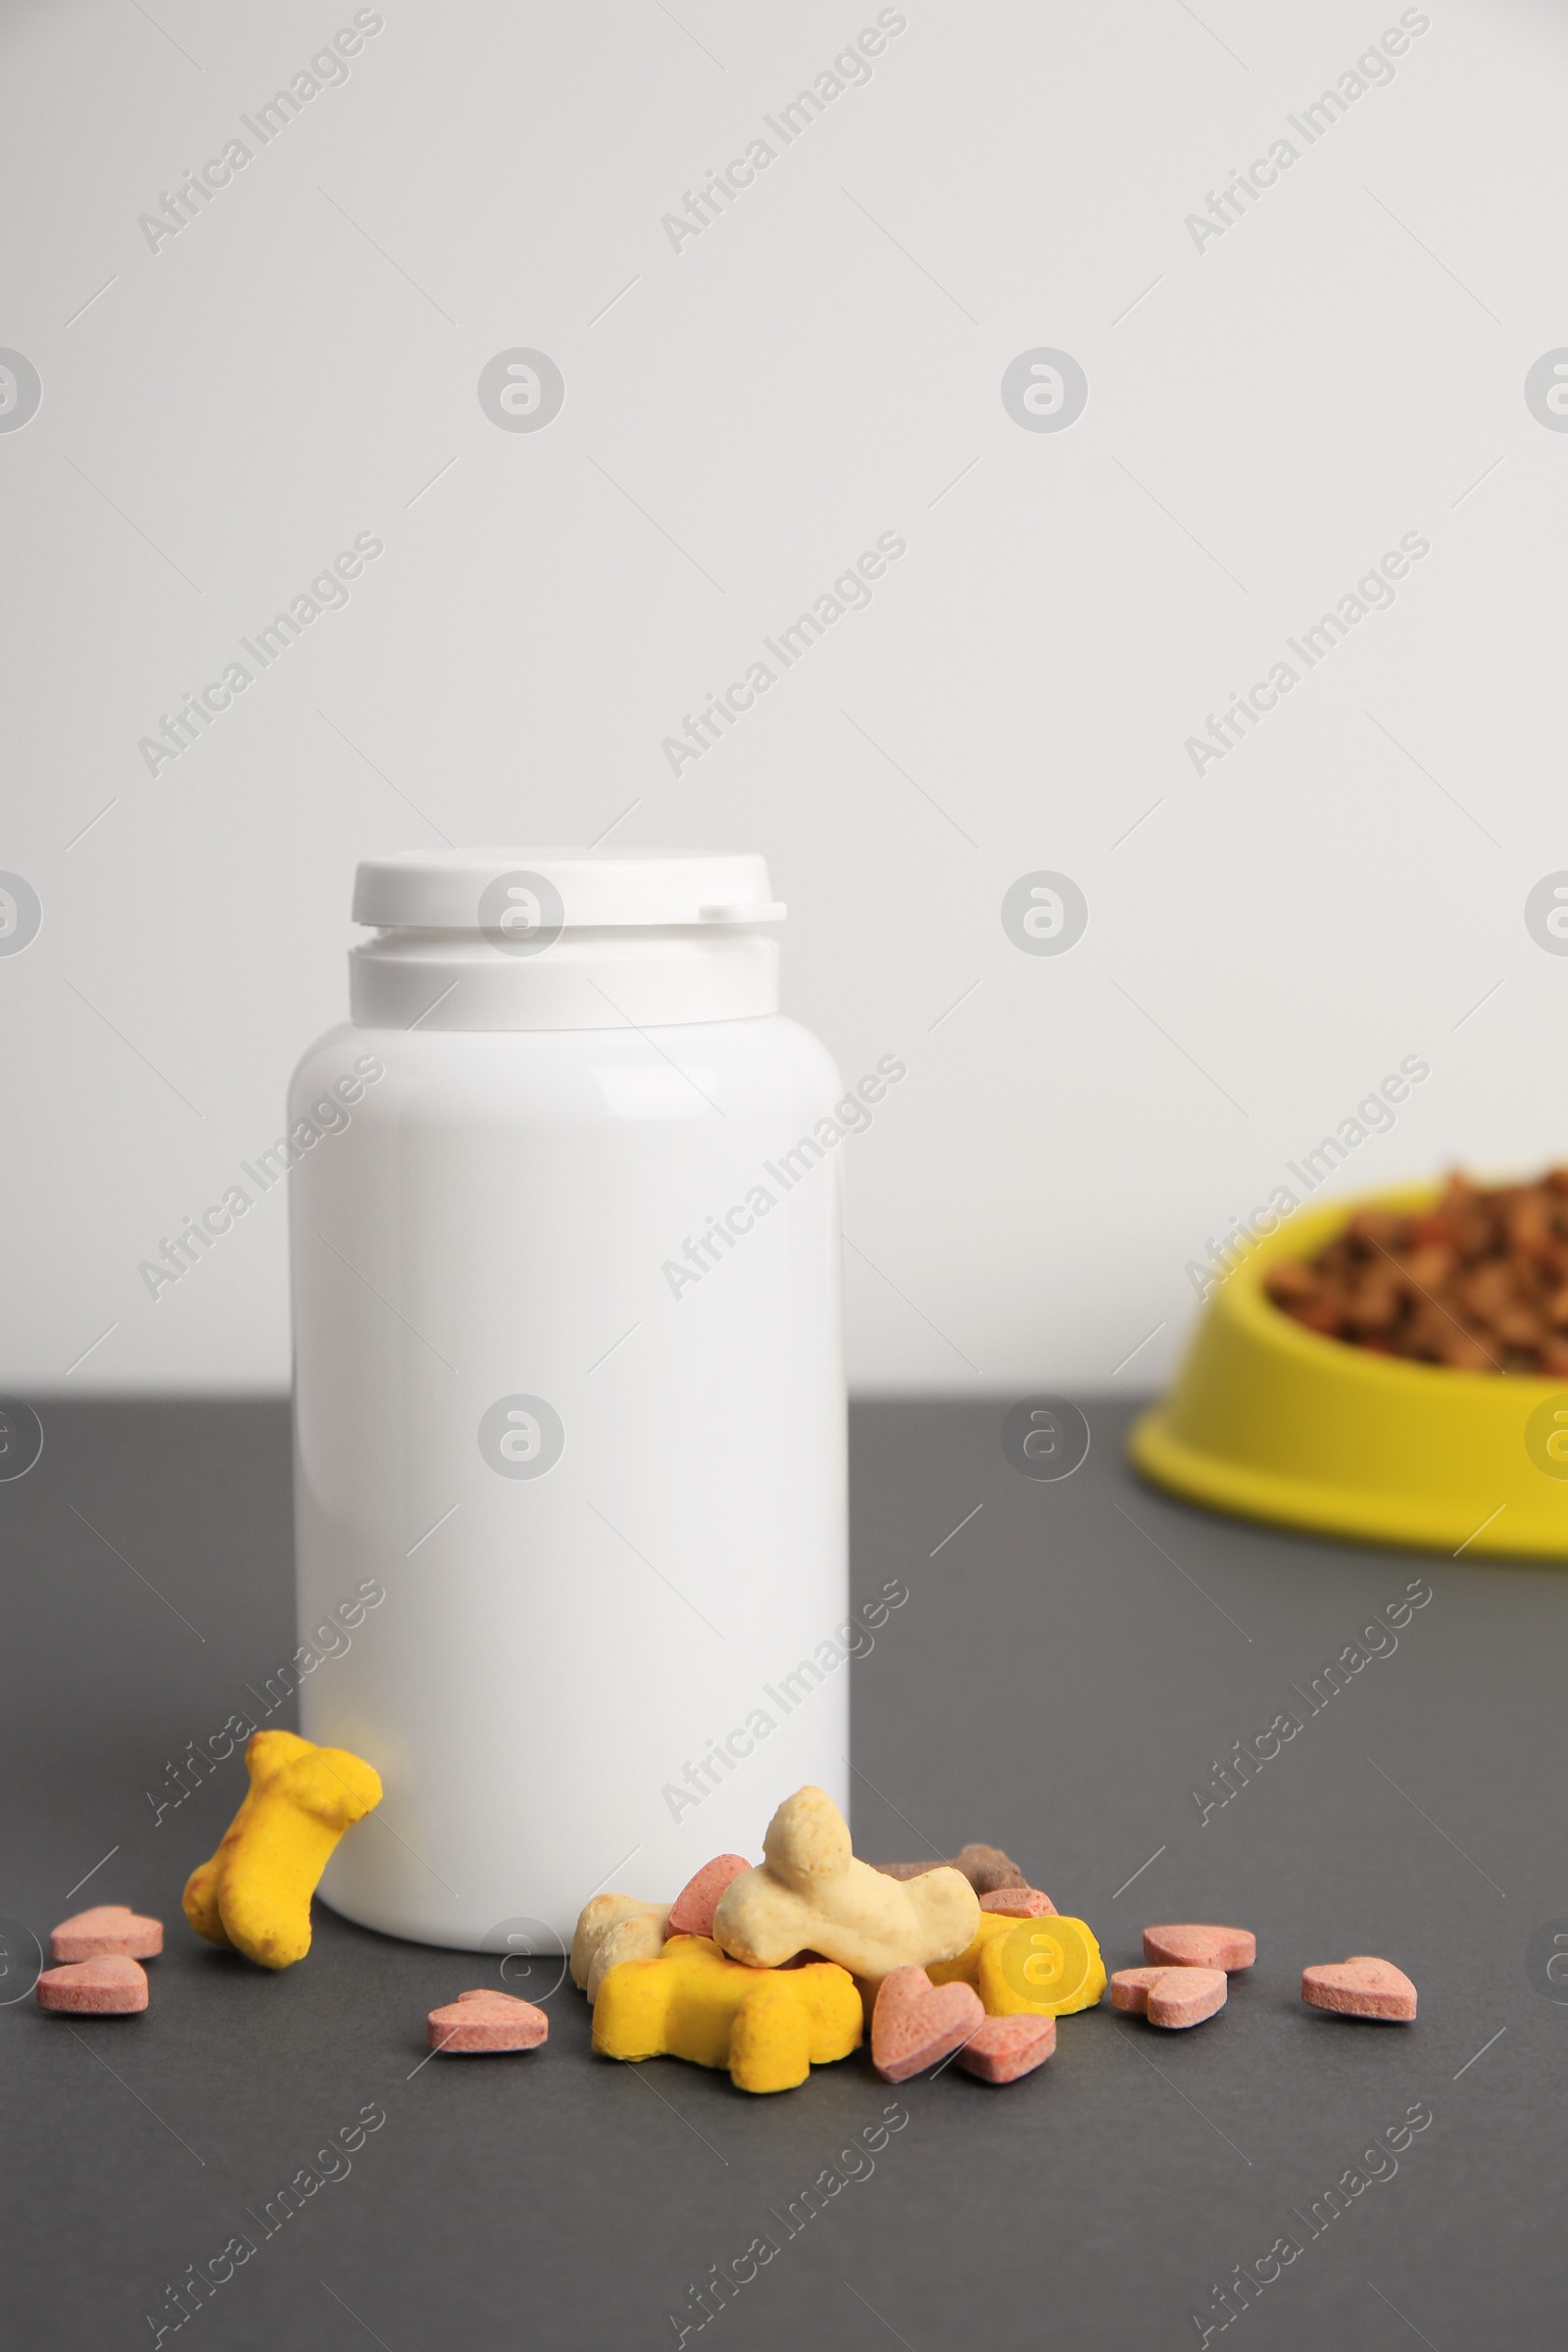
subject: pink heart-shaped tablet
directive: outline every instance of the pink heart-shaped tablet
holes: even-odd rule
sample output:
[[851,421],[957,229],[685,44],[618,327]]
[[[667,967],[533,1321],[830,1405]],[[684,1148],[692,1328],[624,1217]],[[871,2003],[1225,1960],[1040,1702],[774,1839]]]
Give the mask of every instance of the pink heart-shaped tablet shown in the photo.
[[1112,2006],[1123,2012],[1146,2015],[1152,2024],[1170,2030],[1190,2027],[1206,2020],[1226,2004],[1229,1982],[1223,1969],[1201,1967],[1169,1967],[1157,1964],[1115,1972],[1110,1981]]
[[1169,1972],[1162,1964],[1117,1971],[1111,1976],[1110,1985],[1112,2008],[1125,2013],[1142,2015],[1147,2013],[1150,1990],[1158,1978]]
[[1054,2017],[1020,2013],[1002,2016],[988,2016],[959,2050],[956,2063],[978,2079],[995,2085],[1009,2082],[1034,2070],[1052,2055],[1056,2045],[1056,2021]]
[[745,1858],[734,1854],[722,1854],[706,1864],[688,1883],[676,1899],[669,1912],[666,1935],[687,1934],[711,1937],[713,1932],[713,1917],[717,1902],[733,1880],[753,1867]]
[[134,2014],[148,2007],[148,1977],[137,1961],[124,1955],[108,1954],[43,1971],[36,1982],[37,2006],[53,2012],[103,2015]]
[[96,1956],[115,1955],[142,1960],[162,1953],[165,1934],[161,1920],[137,1914],[124,1905],[107,1904],[94,1907],[66,1919],[52,1930],[50,1941],[51,1957],[58,1963],[76,1963]]
[[1224,1969],[1201,1967],[1179,1967],[1160,1970],[1148,1991],[1146,2013],[1151,2024],[1169,2030],[1193,2027],[1210,2017],[1225,2006],[1228,1995],[1228,1979]]
[[1352,1956],[1343,1963],[1314,1965],[1302,1971],[1301,1997],[1307,2004],[1339,2014],[1397,2022],[1413,2022],[1417,2009],[1416,1986],[1397,1967],[1376,1956]]
[[1008,1886],[992,1890],[979,1897],[982,1912],[1017,1917],[1055,1915],[1056,1907],[1043,1890],[1025,1886]]
[[485,2054],[532,2049],[548,2039],[549,2020],[541,2009],[517,1997],[489,1988],[476,1988],[462,1993],[455,2002],[432,2010],[427,2017],[427,2035],[431,2048],[447,2054]]
[[1253,1966],[1256,1954],[1255,1936],[1249,1931],[1217,1925],[1176,1924],[1146,1928],[1142,1933],[1146,1961],[1175,1967],[1219,1968],[1231,1974]]
[[901,2082],[939,2062],[967,2040],[982,2024],[986,2013],[974,1987],[958,1980],[936,1988],[922,1968],[913,1965],[896,1968],[883,1980],[876,1996],[871,2023],[871,2056],[876,2071],[889,2082]]

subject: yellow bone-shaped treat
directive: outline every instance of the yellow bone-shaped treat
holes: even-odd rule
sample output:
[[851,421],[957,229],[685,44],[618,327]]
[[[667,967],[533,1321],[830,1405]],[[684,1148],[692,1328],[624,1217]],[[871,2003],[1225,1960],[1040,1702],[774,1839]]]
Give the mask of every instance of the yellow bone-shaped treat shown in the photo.
[[182,1897],[185,1915],[196,1932],[214,1944],[236,1948],[261,1965],[281,1970],[304,1956],[311,1946],[311,1897],[342,1834],[380,1802],[382,1786],[374,1769],[345,1749],[318,1746],[291,1733],[275,1730],[254,1733],[245,1751],[250,1788],[214,1856],[191,1873]]
[[1021,1919],[1003,1914],[984,1913],[971,1945],[956,1957],[928,1968],[934,1984],[962,1980],[976,1987],[988,2015],[1035,2014],[1059,2016],[1097,2005],[1107,1982],[1099,1944],[1084,1921],[1054,1915]]
[[810,2067],[840,2060],[858,2047],[862,2039],[861,2001],[846,1970],[825,1960],[782,1970],[749,1968],[728,1958],[708,1937],[680,1936],[668,1940],[660,1958],[625,1961],[606,1973],[593,2009],[594,2048],[612,2058],[631,2061],[670,2054],[711,2068],[727,2068],[736,2086],[754,2093],[793,2088],[806,2080]]
[[775,1967],[805,1949],[820,1954],[860,1977],[878,1982],[896,1967],[942,1961],[962,1953],[973,1939],[981,1915],[979,1901],[966,1876],[947,1865],[906,1881],[896,1880],[853,1857],[849,1828],[825,1791],[808,1785],[777,1808],[763,1839],[765,1862],[731,1881],[714,1911],[713,1936],[724,1952],[751,1966]]

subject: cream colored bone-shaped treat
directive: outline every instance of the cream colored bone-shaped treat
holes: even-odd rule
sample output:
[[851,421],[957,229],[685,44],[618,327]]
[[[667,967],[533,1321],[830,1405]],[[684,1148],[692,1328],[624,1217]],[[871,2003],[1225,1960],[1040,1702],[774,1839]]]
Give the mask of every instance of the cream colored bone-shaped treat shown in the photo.
[[670,1907],[613,1892],[595,1895],[580,1913],[573,1936],[569,1964],[573,1981],[594,2001],[608,1969],[627,1960],[655,1958],[662,1953]]
[[940,1866],[910,1881],[897,1881],[854,1857],[848,1826],[824,1790],[808,1785],[779,1806],[763,1838],[764,1863],[730,1882],[714,1912],[713,1938],[731,1957],[751,1966],[777,1967],[805,1949],[836,1962],[860,1978],[877,1983],[898,1966],[922,1966],[955,1956],[972,1942],[980,1916],[978,1896],[961,1871]]
[[611,1925],[650,1906],[643,1899],[615,1892],[603,1892],[592,1897],[579,1914],[570,1948],[569,1969],[573,1982],[580,1989],[584,1987],[594,1951]]

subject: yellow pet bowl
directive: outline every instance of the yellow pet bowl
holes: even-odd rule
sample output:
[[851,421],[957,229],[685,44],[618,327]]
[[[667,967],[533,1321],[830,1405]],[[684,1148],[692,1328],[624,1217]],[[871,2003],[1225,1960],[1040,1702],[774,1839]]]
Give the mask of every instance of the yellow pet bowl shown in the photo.
[[1385,1356],[1309,1331],[1273,1305],[1261,1287],[1268,1264],[1284,1256],[1312,1256],[1360,1206],[1418,1211],[1437,1198],[1428,1186],[1329,1204],[1297,1214],[1254,1250],[1211,1294],[1185,1361],[1166,1399],[1140,1419],[1128,1440],[1132,1461],[1152,1482],[1203,1506],[1341,1537],[1447,1551],[1568,1557],[1568,1384],[1524,1375],[1473,1373]]

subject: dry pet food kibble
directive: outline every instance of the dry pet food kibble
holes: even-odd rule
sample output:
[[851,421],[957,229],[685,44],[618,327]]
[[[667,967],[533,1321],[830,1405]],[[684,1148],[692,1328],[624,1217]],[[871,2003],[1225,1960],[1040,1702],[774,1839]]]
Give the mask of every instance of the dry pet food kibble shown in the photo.
[[854,1858],[848,1826],[824,1790],[808,1785],[776,1810],[763,1840],[765,1862],[731,1881],[714,1913],[714,1938],[725,1952],[753,1967],[775,1968],[804,1950],[813,1951],[863,1978],[877,1982],[897,1967],[946,1960],[968,1947],[981,1915],[973,1886],[957,1869],[943,1865],[903,1883]]
[[1003,2017],[987,2017],[957,2054],[957,2065],[987,2083],[1004,2084],[1019,2079],[1045,2062],[1057,2046],[1055,2018],[1020,2013]]
[[1023,1873],[1002,1849],[984,1843],[969,1842],[946,1863],[927,1861],[874,1865],[885,1875],[905,1881],[927,1874],[938,1866],[955,1868],[967,1878],[978,1897],[1005,1887],[1022,1887],[1025,1883]]
[[1055,1914],[1055,1906],[1043,1890],[1021,1886],[999,1888],[980,1895],[981,1912],[999,1914],[1010,1917],[1026,1917]]
[[980,1997],[970,1985],[958,1980],[937,1987],[919,1966],[897,1967],[883,1980],[876,1996],[871,2023],[871,2058],[876,2070],[889,2082],[901,2082],[932,2066],[961,2047],[985,2021]]
[[37,1980],[35,1991],[38,2006],[49,2011],[79,2014],[116,2015],[140,2013],[148,2007],[148,1978],[138,1961],[123,1955],[110,1953],[44,1971]]
[[711,1936],[714,1911],[719,1898],[733,1880],[752,1866],[746,1858],[735,1854],[723,1854],[706,1864],[683,1888],[668,1912],[667,1934],[682,1933]]
[[381,1781],[370,1766],[345,1749],[318,1746],[291,1733],[275,1730],[254,1733],[245,1751],[251,1788],[214,1856],[190,1875],[182,1903],[191,1926],[211,1943],[236,1948],[260,1965],[281,1970],[305,1956],[311,1943],[311,1899],[324,1867],[344,1833],[381,1801]]
[[1453,1172],[1436,1205],[1416,1215],[1373,1209],[1360,1211],[1308,1262],[1283,1258],[1268,1268],[1264,1286],[1275,1305],[1310,1330],[1378,1352],[1474,1372],[1523,1372],[1560,1378],[1568,1373],[1568,1168],[1557,1168],[1535,1182],[1487,1189]]
[[1229,1983],[1223,1968],[1201,1966],[1152,1966],[1117,1971],[1111,1980],[1112,2004],[1117,2010],[1146,2015],[1151,2024],[1167,2029],[1184,2029],[1203,2022],[1226,2004]]
[[1309,2006],[1353,2017],[1400,2022],[1413,2022],[1417,2011],[1416,1987],[1400,1970],[1380,1957],[1354,1955],[1343,1963],[1314,1965],[1302,1971],[1301,1997]]
[[1224,1970],[1227,1974],[1245,1971],[1254,1964],[1256,1953],[1256,1938],[1250,1932],[1223,1926],[1185,1924],[1149,1927],[1142,1932],[1146,1961],[1175,1967],[1192,1967]]
[[608,1969],[625,1961],[659,1957],[665,1940],[669,1907],[609,1891],[593,1897],[580,1914],[573,1936],[569,1965],[573,1980],[593,2003]]
[[92,1907],[62,1922],[51,1932],[50,1946],[53,1961],[71,1964],[98,1956],[115,1955],[140,1961],[163,1952],[164,1932],[161,1920],[136,1914],[123,1905],[109,1904]]
[[609,2057],[632,2062],[666,2053],[711,2068],[727,2068],[737,2088],[761,2093],[793,2088],[806,2080],[810,2068],[847,2057],[862,2040],[862,2001],[849,1973],[826,1960],[788,1969],[751,1968],[727,1958],[710,1938],[672,1937],[660,1958],[628,1961],[609,1971],[600,1987],[593,2014],[593,2047]]
[[487,2054],[531,2049],[543,2043],[548,2035],[548,2020],[543,2010],[515,1996],[488,1988],[477,1988],[460,1994],[455,2002],[430,2011],[427,2021],[427,2035],[431,2048],[447,2054]]

